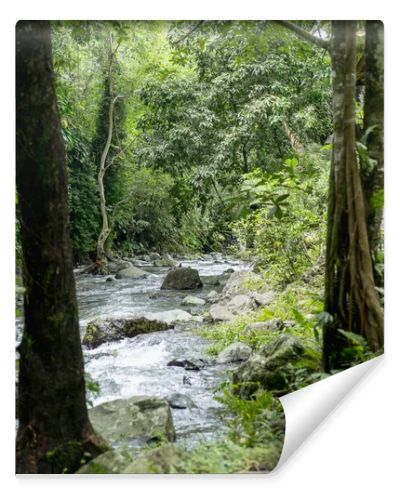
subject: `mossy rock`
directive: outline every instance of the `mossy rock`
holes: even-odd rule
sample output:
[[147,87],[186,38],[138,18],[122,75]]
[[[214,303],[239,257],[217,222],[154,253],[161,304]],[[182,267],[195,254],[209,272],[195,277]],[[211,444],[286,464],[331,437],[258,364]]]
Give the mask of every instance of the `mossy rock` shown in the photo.
[[160,289],[172,289],[183,290],[203,288],[203,284],[200,278],[198,271],[189,267],[178,267],[180,268],[175,268],[169,271],[162,284]]
[[259,352],[249,358],[246,362],[242,363],[233,375],[233,382],[236,387],[235,392],[244,398],[250,398],[256,391],[260,387],[277,395],[282,395],[289,392],[291,384],[294,382],[295,374],[295,369],[293,365],[302,360],[304,353],[304,347],[300,341],[295,337],[287,334],[281,334],[271,342],[263,346]]
[[152,442],[163,442],[174,441],[176,436],[169,404],[167,400],[161,398],[142,396],[135,396],[128,399],[120,399],[104,403],[89,410],[90,419],[96,431],[105,439],[113,445],[128,443],[132,444],[141,445]]
[[181,473],[185,472],[184,467],[185,462],[189,459],[189,453],[178,448],[174,445],[168,444],[153,449],[144,451],[131,463],[126,466],[123,470],[123,474],[160,474]]
[[90,348],[95,348],[106,342],[119,340],[123,338],[131,338],[138,335],[152,332],[166,330],[171,327],[165,322],[154,319],[150,319],[143,317],[132,317],[134,318],[118,319],[100,319],[90,322],[87,326],[86,333],[83,339],[82,344]]

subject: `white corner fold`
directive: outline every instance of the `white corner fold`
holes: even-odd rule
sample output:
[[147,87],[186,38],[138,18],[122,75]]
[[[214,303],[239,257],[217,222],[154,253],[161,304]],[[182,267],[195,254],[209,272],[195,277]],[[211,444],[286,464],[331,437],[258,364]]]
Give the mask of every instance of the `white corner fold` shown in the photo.
[[286,427],[284,444],[281,457],[277,466],[276,470],[286,462],[307,438],[347,395],[369,371],[377,365],[381,360],[382,356],[376,358],[363,363],[331,376],[321,381],[299,390],[281,397],[280,400],[285,411]]

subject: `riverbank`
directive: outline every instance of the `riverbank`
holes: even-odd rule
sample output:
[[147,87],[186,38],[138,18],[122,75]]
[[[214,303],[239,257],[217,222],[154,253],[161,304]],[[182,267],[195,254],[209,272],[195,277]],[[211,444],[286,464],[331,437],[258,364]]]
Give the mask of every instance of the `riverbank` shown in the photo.
[[[161,290],[161,286],[169,270],[170,266],[154,266],[154,259],[134,259],[132,263],[145,273],[133,278],[115,279],[114,275],[96,276],[76,273],[77,290],[80,312],[81,335],[84,340],[89,323],[111,321],[124,321],[131,317],[157,315],[176,316],[168,328],[94,346],[83,346],[88,383],[91,419],[104,434],[110,427],[103,414],[113,412],[114,431],[106,436],[114,449],[83,468],[81,472],[124,472],[150,471],[155,467],[158,472],[230,472],[252,470],[271,470],[279,458],[284,436],[284,418],[280,404],[275,397],[295,388],[303,373],[304,385],[309,382],[307,376],[319,369],[318,346],[312,331],[312,318],[303,316],[295,298],[295,289],[279,293],[269,288],[264,279],[249,270],[249,265],[226,256],[215,255],[194,259],[176,259],[175,266],[196,268],[204,286],[191,290]],[[278,386],[268,385],[263,387],[266,369],[259,374],[259,362],[263,347],[277,339],[283,344],[279,346],[277,359],[281,357],[273,372],[281,375]],[[245,379],[238,381],[244,386],[252,386],[251,394],[238,393],[232,382],[241,369]],[[133,408],[137,415],[126,428],[126,408]],[[299,340],[300,352],[288,352],[293,338]],[[141,397],[142,404],[131,399]],[[150,423],[142,428],[143,419]],[[304,355],[304,340],[308,346]]]

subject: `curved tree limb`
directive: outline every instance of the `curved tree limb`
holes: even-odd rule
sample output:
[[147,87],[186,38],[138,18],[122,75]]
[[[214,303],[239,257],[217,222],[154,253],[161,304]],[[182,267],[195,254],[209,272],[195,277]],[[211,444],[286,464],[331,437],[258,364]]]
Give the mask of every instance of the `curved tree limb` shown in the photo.
[[330,39],[325,40],[314,35],[292,22],[290,21],[284,21],[276,20],[275,23],[280,25],[286,28],[295,33],[298,37],[303,39],[316,45],[330,52]]

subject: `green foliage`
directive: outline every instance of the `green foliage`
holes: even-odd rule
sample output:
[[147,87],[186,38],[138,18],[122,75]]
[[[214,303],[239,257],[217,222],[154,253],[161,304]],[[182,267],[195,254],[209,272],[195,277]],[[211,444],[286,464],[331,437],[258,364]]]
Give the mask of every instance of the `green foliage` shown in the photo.
[[[75,257],[80,259],[94,251],[100,224],[99,204],[97,188],[97,170],[107,134],[110,77],[114,95],[120,95],[115,105],[114,130],[109,157],[114,159],[104,178],[107,207],[114,228],[109,243],[124,251],[139,251],[154,247],[200,250],[220,250],[233,242],[232,231],[238,239],[243,232],[250,244],[255,239],[256,253],[266,257],[265,247],[280,231],[271,221],[287,221],[291,213],[300,207],[303,224],[292,228],[293,239],[290,245],[275,244],[275,255],[284,247],[291,269],[284,277],[278,263],[277,278],[285,280],[297,275],[306,264],[289,258],[301,248],[300,231],[312,224],[307,206],[298,206],[299,194],[293,193],[305,180],[297,181],[298,174],[305,166],[304,179],[308,174],[306,159],[296,164],[287,130],[291,131],[305,144],[322,141],[330,132],[330,101],[329,62],[313,47],[300,42],[273,26],[260,22],[204,22],[203,28],[177,45],[176,38],[182,27],[180,22],[67,22],[54,22],[54,62],[57,74],[57,90],[63,130],[68,156],[72,237]],[[243,195],[252,183],[256,183],[263,209],[236,197],[238,187]],[[116,44],[110,75],[107,69],[107,44],[111,33]],[[147,195],[152,188],[161,191],[146,202],[138,191],[141,185]],[[271,184],[272,174],[287,176],[284,190],[277,190],[279,177]],[[270,177],[263,199],[264,177],[268,173]],[[253,212],[246,216],[240,205]],[[266,216],[269,220],[266,228],[263,221]]]
[[231,416],[228,421],[228,425],[230,430],[229,436],[233,442],[245,447],[252,447],[265,445],[265,443],[277,442],[278,446],[282,447],[285,427],[285,420],[282,406],[278,399],[274,398],[272,394],[262,390],[258,390],[255,394],[253,399],[244,400],[234,395],[234,387],[226,384],[222,391],[222,395],[215,398],[223,403]]
[[211,443],[203,443],[195,447],[187,458],[177,467],[178,471],[191,474],[218,474],[243,473],[253,471],[272,471],[277,464],[280,456],[280,451],[272,445],[264,445],[259,447],[249,448],[244,447],[237,444],[226,438],[225,440]]
[[284,168],[275,172],[265,171],[258,169],[244,176],[240,196],[250,210],[247,215],[233,224],[232,227],[244,254],[252,254],[257,256],[257,268],[268,272],[268,282],[283,285],[298,279],[320,262],[324,254],[325,234],[325,217],[327,189],[328,163],[320,155],[318,151],[309,151],[300,158],[290,158],[284,162]]
[[87,399],[87,403],[89,406],[93,406],[93,402],[91,398],[94,397],[98,396],[100,393],[100,387],[99,383],[92,378],[89,373],[85,373],[85,382]]
[[368,360],[373,358],[381,353],[372,352],[369,347],[364,337],[358,334],[340,329],[338,330],[348,342],[347,346],[344,347],[341,352],[340,355],[344,366],[350,366],[361,363]]

